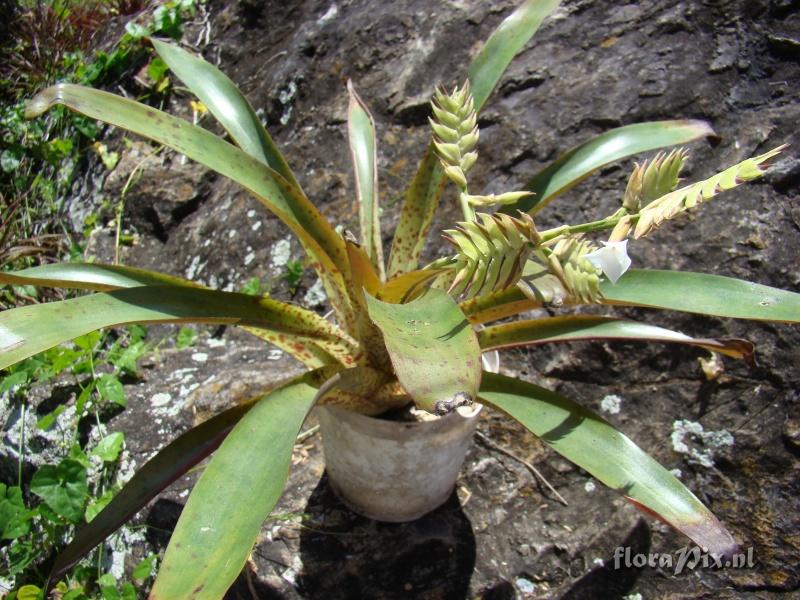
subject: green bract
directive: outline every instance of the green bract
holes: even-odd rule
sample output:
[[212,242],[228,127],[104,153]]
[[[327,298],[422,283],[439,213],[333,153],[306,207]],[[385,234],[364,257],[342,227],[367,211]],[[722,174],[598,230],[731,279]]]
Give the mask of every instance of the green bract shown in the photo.
[[[309,372],[248,403],[234,407],[182,435],[149,461],[108,506],[80,531],[54,565],[53,576],[61,574],[172,481],[214,452],[182,513],[153,590],[152,598],[220,598],[243,567],[261,526],[282,493],[296,434],[314,404],[329,403],[373,415],[406,402],[405,392],[422,408],[441,414],[475,398],[512,416],[554,449],[648,513],[656,515],[711,552],[732,553],[736,543],[725,528],[682,483],[598,415],[553,392],[526,382],[481,372],[480,352],[503,347],[590,339],[642,340],[688,344],[748,360],[753,347],[742,340],[695,339],[663,328],[608,317],[564,316],[473,328],[547,304],[561,306],[595,303],[645,306],[750,319],[799,322],[800,295],[733,279],[694,273],[633,270],[612,285],[592,259],[601,251],[582,234],[611,230],[614,243],[645,235],[668,219],[729,188],[760,176],[773,152],[745,161],[707,180],[676,190],[683,152],[660,157],[636,169],[618,211],[598,221],[538,231],[532,217],[550,201],[608,163],[639,153],[692,141],[714,133],[705,123],[694,121],[649,122],[613,129],[571,150],[530,180],[525,189],[491,196],[468,193],[468,171],[477,158],[477,115],[507,66],[559,1],[527,0],[497,28],[469,66],[467,82],[452,93],[437,91],[432,118],[433,139],[406,193],[388,261],[384,264],[379,223],[375,128],[372,117],[350,83],[349,128],[361,228],[359,242],[340,236],[306,195],[247,100],[219,69],[173,45],[154,40],[155,49],[173,72],[201,100],[229,134],[232,144],[191,123],[119,96],[65,83],[44,90],[30,102],[27,115],[34,118],[58,104],[161,143],[240,183],[289,227],[304,247],[327,292],[335,317],[335,324],[310,311],[271,299],[207,289],[185,280],[127,267],[71,263],[0,274],[0,282],[86,289],[97,293],[65,301],[17,308],[0,314],[0,368],[91,330],[138,321],[220,323],[239,325],[286,351],[309,367]],[[418,258],[447,180],[455,182],[465,219],[445,234],[456,252],[420,269]],[[67,510],[71,495],[57,486],[58,472],[36,492]],[[497,204],[496,214],[473,212]]]

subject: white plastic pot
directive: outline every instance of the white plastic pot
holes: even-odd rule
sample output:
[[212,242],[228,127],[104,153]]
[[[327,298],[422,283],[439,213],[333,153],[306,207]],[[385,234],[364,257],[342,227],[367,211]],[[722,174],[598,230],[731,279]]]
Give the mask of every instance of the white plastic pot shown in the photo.
[[359,514],[379,521],[402,522],[414,520],[433,510],[445,502],[451,493],[476,427],[481,405],[475,404],[466,418],[456,411],[435,420],[420,422],[404,422],[384,420],[333,407],[319,407],[318,414],[323,442],[326,468],[332,489],[347,506]]

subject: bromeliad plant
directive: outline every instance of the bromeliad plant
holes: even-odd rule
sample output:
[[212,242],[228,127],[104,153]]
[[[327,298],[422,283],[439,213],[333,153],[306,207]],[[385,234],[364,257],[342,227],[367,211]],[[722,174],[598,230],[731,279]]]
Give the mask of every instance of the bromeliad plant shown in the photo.
[[[71,263],[0,274],[2,282],[87,289],[95,293],[59,302],[16,308],[0,314],[0,368],[95,329],[134,322],[187,322],[236,324],[282,349],[309,367],[309,372],[257,398],[227,410],[178,437],[148,462],[96,519],[81,529],[53,567],[53,577],[62,573],[176,478],[213,452],[178,522],[151,595],[155,598],[220,598],[245,564],[262,524],[279,498],[287,475],[294,439],[314,404],[333,404],[374,416],[408,401],[432,412],[445,413],[477,399],[510,415],[560,453],[648,513],[659,517],[711,552],[731,553],[736,543],[719,521],[671,474],[600,417],[572,401],[535,384],[481,371],[480,352],[512,346],[592,339],[652,340],[693,345],[736,358],[750,358],[753,346],[741,340],[698,339],[651,325],[602,316],[561,316],[476,327],[544,305],[608,304],[652,307],[739,318],[791,322],[800,321],[800,295],[734,279],[695,273],[645,270],[627,271],[626,238],[646,235],[670,219],[725,190],[760,176],[779,149],[743,162],[701,182],[678,188],[684,151],[662,155],[635,167],[619,210],[602,220],[539,231],[533,218],[547,204],[604,165],[638,153],[688,142],[714,133],[698,121],[649,122],[613,129],[571,150],[530,180],[524,190],[494,195],[472,194],[467,176],[477,157],[477,115],[508,65],[559,1],[527,0],[496,29],[469,66],[468,82],[450,94],[438,91],[432,105],[433,139],[406,194],[388,259],[385,263],[379,223],[375,127],[367,108],[349,84],[349,131],[360,219],[360,241],[340,236],[306,195],[275,144],[244,97],[217,68],[175,46],[154,40],[157,53],[225,128],[233,143],[162,111],[101,91],[63,83],[43,91],[28,104],[31,118],[58,104],[162,143],[241,184],[289,227],[301,242],[326,289],[336,323],[300,307],[270,299],[212,290],[179,278],[127,267]],[[444,234],[454,253],[419,269],[420,252],[447,182],[454,182],[465,219]],[[599,248],[585,234],[610,231],[610,239]]]

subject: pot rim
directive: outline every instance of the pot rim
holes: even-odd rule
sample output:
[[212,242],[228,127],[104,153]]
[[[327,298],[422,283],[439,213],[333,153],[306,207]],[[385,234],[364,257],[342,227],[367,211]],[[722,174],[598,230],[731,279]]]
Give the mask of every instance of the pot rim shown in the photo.
[[334,406],[320,406],[319,409],[329,411],[331,415],[349,425],[359,432],[368,436],[377,438],[400,439],[407,439],[409,434],[427,436],[443,431],[469,427],[479,416],[483,408],[482,404],[476,402],[470,407],[471,411],[468,415],[462,415],[456,410],[448,414],[429,421],[394,421],[377,418]]

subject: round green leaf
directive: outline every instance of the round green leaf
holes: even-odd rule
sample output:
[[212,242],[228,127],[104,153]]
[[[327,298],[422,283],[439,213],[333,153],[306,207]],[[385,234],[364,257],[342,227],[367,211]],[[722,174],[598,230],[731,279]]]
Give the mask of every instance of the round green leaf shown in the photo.
[[104,437],[91,452],[90,454],[98,457],[105,462],[113,462],[117,460],[121,451],[124,440],[124,434],[121,432],[115,432]]
[[58,514],[74,523],[81,522],[83,515],[83,507],[88,494],[86,469],[80,462],[70,459],[66,459],[57,465],[45,465],[39,468],[32,478],[30,489],[33,493],[42,498],[47,505]]

